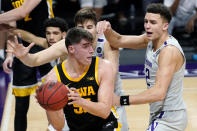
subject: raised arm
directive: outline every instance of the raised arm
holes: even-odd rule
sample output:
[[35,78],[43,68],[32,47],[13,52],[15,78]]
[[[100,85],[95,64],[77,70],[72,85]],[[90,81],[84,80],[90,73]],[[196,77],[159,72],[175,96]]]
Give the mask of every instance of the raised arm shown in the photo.
[[48,48],[48,46],[47,42],[45,38],[39,37],[27,31],[20,29],[16,29],[12,31],[15,35],[20,34],[21,34],[21,36],[22,40],[23,40],[29,43],[33,43],[31,42],[35,43],[35,44],[40,46],[44,48]]
[[121,35],[113,30],[111,27],[111,24],[107,21],[101,21],[97,23],[97,31],[100,35],[101,34],[104,32],[104,34],[110,45],[116,48],[126,48],[137,49],[141,49],[146,48],[147,44],[148,44],[148,40],[145,34],[139,36],[131,35],[130,36],[126,35]]
[[17,8],[14,9],[2,14],[0,14],[0,24],[5,23],[7,23],[13,21],[19,20],[23,18],[35,8],[41,1],[42,0],[25,0],[21,7]]
[[18,41],[16,37],[15,38],[15,42],[11,42],[10,40],[9,45],[13,48],[11,49],[6,51],[12,53],[18,58],[26,65],[31,66],[29,67],[38,66],[44,64],[56,59],[61,56],[66,55],[67,55],[67,50],[65,46],[65,41],[64,39],[60,41],[46,49],[41,51],[34,54],[32,54],[28,53],[30,49],[34,44],[31,43],[28,47],[24,47],[22,44],[18,44]]
[[104,59],[108,60],[112,63],[113,71],[115,78],[116,80],[116,76],[118,72],[119,68],[119,49],[118,48],[114,48],[109,45],[108,41],[106,41],[104,45]]

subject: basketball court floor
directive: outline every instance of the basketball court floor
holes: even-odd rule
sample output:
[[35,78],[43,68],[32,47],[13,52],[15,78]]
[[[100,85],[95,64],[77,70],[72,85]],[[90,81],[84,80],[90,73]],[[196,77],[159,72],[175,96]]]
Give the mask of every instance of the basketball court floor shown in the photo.
[[[193,76],[191,77],[185,77],[184,82],[184,86],[183,95],[185,102],[187,106],[188,118],[188,123],[187,127],[185,131],[197,131],[197,123],[196,125],[197,119],[197,78],[195,74],[196,70],[187,70],[186,72],[186,76]],[[128,122],[130,127],[130,131],[143,131],[147,128],[149,117],[149,107],[148,103],[143,105],[134,105],[128,106],[126,107],[127,115]],[[28,118],[28,127],[27,131],[46,131],[47,127],[47,122],[46,115],[44,109],[42,109],[36,101],[35,97],[31,95],[30,109],[29,107]],[[127,71],[121,73],[121,77],[125,79],[122,80],[123,88],[125,94],[135,94],[147,89],[146,88],[145,79],[140,77],[144,76],[142,75],[144,74],[139,71]],[[6,100],[4,108],[2,121],[1,124],[1,131],[13,131],[14,115],[14,97],[11,93],[11,89],[9,87],[6,94],[6,92],[3,93],[0,89],[1,97],[7,94]],[[121,69],[123,67],[120,67],[120,71]],[[4,77],[4,82],[6,80]],[[2,82],[3,80],[0,80]],[[3,85],[6,86],[6,84]],[[189,74],[187,73],[190,72]]]

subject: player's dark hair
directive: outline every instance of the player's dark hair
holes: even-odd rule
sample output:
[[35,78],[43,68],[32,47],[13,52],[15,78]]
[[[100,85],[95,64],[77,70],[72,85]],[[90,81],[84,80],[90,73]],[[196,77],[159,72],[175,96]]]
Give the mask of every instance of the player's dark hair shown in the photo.
[[61,28],[59,29],[63,32],[67,32],[68,28],[68,24],[67,24],[66,20],[63,19],[58,17],[53,17],[55,18],[50,18],[45,20],[44,23],[44,29],[46,30],[47,27],[56,27]]
[[84,9],[80,9],[75,15],[74,20],[75,26],[77,26],[77,24],[83,24],[86,20],[90,20],[94,22],[95,26],[97,23],[97,19],[96,14],[94,10],[90,8],[82,8]]
[[91,33],[87,31],[82,28],[76,27],[72,27],[74,28],[69,29],[66,36],[65,40],[65,44],[68,50],[68,46],[79,43],[82,39],[84,39],[90,42],[93,42],[93,37]]
[[146,11],[148,13],[160,14],[160,16],[164,18],[164,19],[168,21],[168,24],[171,20],[171,16],[172,18],[170,10],[169,9],[169,8],[164,5],[160,3],[154,3],[149,5],[148,4]]

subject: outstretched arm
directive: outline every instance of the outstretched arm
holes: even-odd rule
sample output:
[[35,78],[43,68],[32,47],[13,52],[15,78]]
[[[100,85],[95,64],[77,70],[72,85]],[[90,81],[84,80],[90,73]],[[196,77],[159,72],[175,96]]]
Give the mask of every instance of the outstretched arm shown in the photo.
[[27,31],[20,29],[16,29],[12,31],[15,35],[20,34],[22,39],[23,40],[29,43],[33,43],[31,42],[35,43],[35,44],[40,46],[44,48],[48,48],[48,46],[47,42],[45,38],[39,37]]
[[126,35],[121,35],[113,30],[111,27],[111,24],[107,21],[101,21],[97,23],[97,31],[100,35],[101,34],[104,32],[104,34],[107,40],[112,47],[119,48],[126,48],[137,49],[141,49],[146,48],[147,44],[148,44],[148,40],[145,34],[139,36],[131,35],[130,36]]
[[26,65],[30,66],[31,67],[38,66],[49,62],[56,59],[61,56],[66,55],[67,55],[67,48],[66,50],[64,39],[60,41],[46,49],[41,51],[34,54],[32,54],[28,53],[31,48],[34,44],[32,43],[27,47],[25,47],[21,44],[19,44],[16,35],[15,37],[15,41],[13,42],[9,41],[8,43],[11,47],[11,49],[5,51],[12,53],[18,58]]
[[[184,62],[184,58],[180,52],[176,47],[172,46],[166,46],[160,53],[160,55],[158,60],[159,64],[158,66],[159,66],[157,71],[155,85],[152,87],[136,95],[130,95],[129,98],[129,104],[143,104],[155,102],[159,101],[163,101],[165,99],[168,88],[175,72],[177,72],[182,66]],[[120,97],[118,96],[114,96],[114,105],[120,105]]]
[[23,18],[35,8],[41,1],[42,0],[25,0],[21,7],[17,8],[14,9],[2,14],[0,14],[0,24],[5,23],[7,23],[13,21],[19,20]]

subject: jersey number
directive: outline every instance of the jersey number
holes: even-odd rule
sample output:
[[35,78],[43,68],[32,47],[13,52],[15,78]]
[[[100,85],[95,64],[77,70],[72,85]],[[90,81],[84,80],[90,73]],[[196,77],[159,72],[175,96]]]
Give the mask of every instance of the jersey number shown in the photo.
[[[76,114],[80,114],[88,112],[87,111],[83,109],[83,108],[75,104],[73,104],[74,109],[74,113]],[[90,98],[86,98],[88,100],[92,100]]]
[[24,21],[28,21],[32,20],[32,18],[28,16],[31,14],[27,14],[25,18],[24,17]]
[[148,83],[148,79],[150,79],[150,73],[148,68],[145,69],[146,75],[146,82],[148,87],[151,85]]

